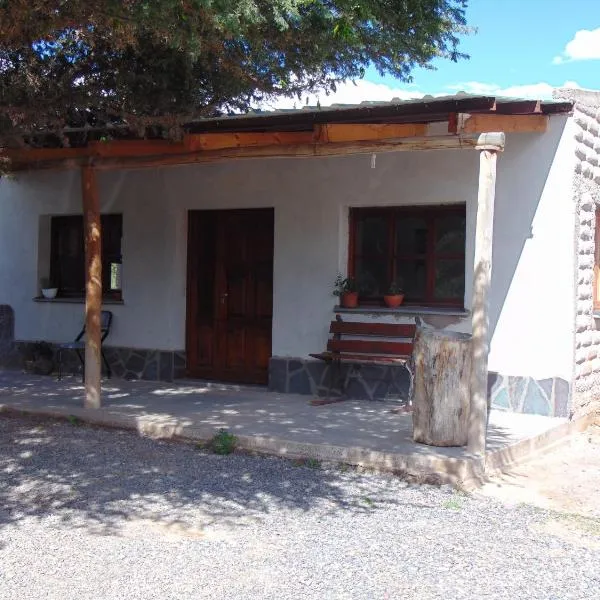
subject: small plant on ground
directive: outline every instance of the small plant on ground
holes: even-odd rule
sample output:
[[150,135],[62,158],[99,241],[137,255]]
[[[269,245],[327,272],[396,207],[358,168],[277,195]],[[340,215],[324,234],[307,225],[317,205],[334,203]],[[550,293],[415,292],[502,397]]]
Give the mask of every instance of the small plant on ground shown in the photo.
[[306,461],[306,466],[313,469],[320,469],[321,467],[321,463],[318,459],[312,458],[308,458]]
[[366,497],[363,499],[365,504],[370,507],[371,507],[374,505],[374,501],[369,497]]
[[77,416],[73,415],[68,415],[67,417],[67,421],[72,425],[77,426],[82,424],[82,422]]
[[443,503],[443,507],[450,510],[461,510],[462,508],[462,502],[461,504],[460,498],[454,497],[447,500]]
[[227,455],[233,453],[237,444],[237,440],[236,436],[224,429],[220,429],[211,440],[209,444],[210,449],[215,453],[221,455]]

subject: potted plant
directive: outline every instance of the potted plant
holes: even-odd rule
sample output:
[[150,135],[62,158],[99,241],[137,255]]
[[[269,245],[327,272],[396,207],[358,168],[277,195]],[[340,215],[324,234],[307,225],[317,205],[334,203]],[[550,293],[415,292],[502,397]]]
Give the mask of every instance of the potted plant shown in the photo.
[[334,283],[334,295],[340,297],[340,306],[347,308],[356,308],[358,305],[358,293],[355,279],[351,277],[344,278],[339,272]]
[[47,299],[53,299],[57,296],[58,289],[49,278],[42,278],[40,281],[40,285],[42,296]]
[[399,283],[395,281],[392,281],[389,286],[387,292],[384,296],[384,301],[387,307],[391,308],[395,308],[401,305],[404,299],[404,293]]

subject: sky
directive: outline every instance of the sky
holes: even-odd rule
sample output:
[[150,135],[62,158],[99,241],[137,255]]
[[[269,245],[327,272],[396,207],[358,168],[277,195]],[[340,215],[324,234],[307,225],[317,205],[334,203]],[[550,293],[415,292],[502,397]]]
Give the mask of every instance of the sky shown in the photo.
[[[454,63],[448,60],[437,60],[431,64],[436,70],[420,68],[413,71],[413,81],[407,84],[390,77],[381,78],[374,70],[369,70],[364,79],[356,83],[344,82],[333,95],[308,96],[309,104],[356,103],[366,100],[382,100],[419,98],[426,94],[447,95],[462,91],[470,93],[545,99],[552,98],[552,89],[558,87],[577,87],[600,90],[600,0],[470,0],[466,15],[469,26],[477,29],[474,33],[461,37],[460,50],[470,55],[470,59]],[[305,97],[301,102],[288,99],[279,100],[273,107],[299,107],[307,102]]]

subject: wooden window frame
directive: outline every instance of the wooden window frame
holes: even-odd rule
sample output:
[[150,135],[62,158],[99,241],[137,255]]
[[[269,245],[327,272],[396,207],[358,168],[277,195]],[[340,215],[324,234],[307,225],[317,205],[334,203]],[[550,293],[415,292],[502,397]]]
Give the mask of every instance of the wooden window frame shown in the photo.
[[[85,289],[79,291],[65,290],[61,288],[59,279],[60,267],[59,268],[60,256],[58,248],[60,235],[63,229],[69,227],[77,227],[81,229],[81,242],[80,251],[82,252],[81,261],[84,272],[84,286],[85,284],[85,248],[83,215],[57,215],[50,217],[51,238],[50,257],[50,279],[55,282],[58,287],[57,298],[85,298]],[[105,235],[103,235],[102,260],[102,284],[103,298],[118,301],[122,301],[122,290],[110,290],[110,264],[114,262],[122,263],[122,213],[101,214],[101,225],[103,233],[108,231],[109,227],[117,227],[121,240],[118,257],[113,253],[105,252]]]
[[[356,268],[357,256],[356,247],[360,217],[386,215],[388,221],[389,251],[387,271],[389,281],[393,280],[396,269],[396,263],[399,258],[406,260],[424,258],[420,255],[404,255],[400,257],[396,255],[394,242],[395,238],[396,218],[400,215],[423,218],[428,222],[428,229],[427,248],[425,256],[426,270],[426,299],[404,302],[409,306],[425,306],[455,308],[464,308],[464,289],[461,299],[438,299],[434,298],[435,278],[435,264],[437,260],[451,259],[458,260],[462,259],[466,267],[466,251],[460,254],[456,253],[435,253],[436,225],[436,219],[443,215],[454,214],[460,214],[466,216],[466,204],[453,204],[453,205],[433,206],[356,207],[350,208],[349,221],[349,243],[348,272],[351,277],[356,277]],[[382,304],[383,298],[362,298],[358,301],[364,306],[375,306]]]

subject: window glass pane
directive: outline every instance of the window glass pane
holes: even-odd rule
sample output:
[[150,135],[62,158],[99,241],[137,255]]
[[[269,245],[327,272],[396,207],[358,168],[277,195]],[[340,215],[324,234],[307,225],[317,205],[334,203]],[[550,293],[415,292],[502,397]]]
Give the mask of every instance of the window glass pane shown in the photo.
[[387,291],[388,283],[387,263],[385,259],[375,256],[373,257],[364,257],[357,259],[356,266],[356,278],[358,285],[359,292],[362,297],[381,297]]
[[436,219],[436,232],[435,249],[436,253],[446,253],[461,254],[465,252],[465,216],[460,214],[447,214]]
[[427,225],[425,220],[419,217],[399,216],[396,222],[396,252],[398,256],[407,255],[425,255],[427,248]]
[[465,264],[464,259],[437,259],[436,264],[434,296],[437,299],[458,299],[462,300],[464,296],[465,280]]
[[[79,297],[85,295],[85,260],[83,216],[60,216],[52,217],[51,224],[51,256],[50,277],[59,289],[59,295]],[[122,274],[121,267],[122,260],[121,253],[122,223],[122,215],[101,215],[102,239],[102,281],[103,293],[120,291]]]
[[358,222],[357,231],[356,249],[357,255],[387,255],[388,251],[388,220],[383,216],[362,216]]
[[405,295],[407,301],[424,299],[426,294],[426,264],[425,260],[397,260],[396,282],[403,288]]

